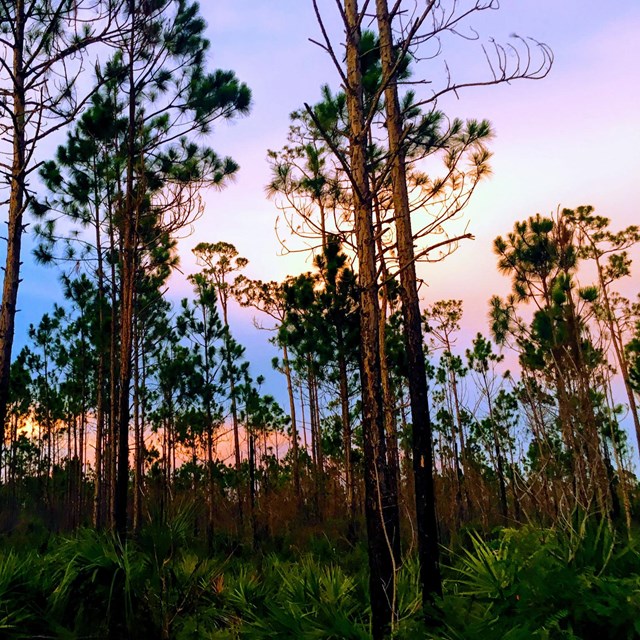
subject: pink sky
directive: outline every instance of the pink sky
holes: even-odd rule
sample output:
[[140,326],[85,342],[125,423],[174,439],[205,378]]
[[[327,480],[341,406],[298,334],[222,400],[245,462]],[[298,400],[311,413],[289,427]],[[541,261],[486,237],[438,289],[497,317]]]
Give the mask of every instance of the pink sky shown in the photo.
[[[636,122],[640,109],[640,37],[640,6],[630,0],[616,3],[616,10],[596,1],[513,0],[502,3],[501,11],[487,13],[473,23],[484,37],[508,38],[509,34],[529,35],[552,46],[556,59],[550,76],[538,82],[520,81],[511,85],[470,90],[440,106],[451,116],[489,118],[497,134],[491,145],[493,174],[477,191],[463,221],[476,237],[443,263],[425,266],[421,272],[430,285],[423,293],[426,302],[444,298],[464,299],[469,330],[476,331],[486,314],[486,302],[493,292],[506,292],[509,283],[497,274],[490,244],[497,235],[509,232],[514,222],[537,212],[548,214],[560,206],[594,205],[597,211],[611,218],[614,229],[636,222],[640,194],[640,128]],[[264,194],[264,186],[270,179],[265,150],[281,148],[285,142],[290,111],[319,98],[319,86],[326,81],[336,89],[339,80],[325,54],[307,39],[319,37],[310,1],[282,0],[261,3],[254,0],[227,0],[202,6],[208,22],[215,65],[232,67],[254,92],[253,114],[231,126],[222,125],[215,131],[214,146],[221,153],[229,153],[242,165],[237,181],[222,192],[207,195],[207,211],[193,235],[180,244],[184,272],[196,269],[189,249],[198,242],[224,240],[232,243],[251,261],[246,273],[260,279],[276,279],[309,268],[301,256],[277,257],[280,249],[273,230],[277,210]],[[449,61],[460,74],[483,73],[476,43],[464,44]],[[329,26],[336,26],[333,2],[322,2]],[[188,290],[178,276],[173,280],[176,297]],[[426,63],[416,68],[416,75],[427,76],[432,69]]]

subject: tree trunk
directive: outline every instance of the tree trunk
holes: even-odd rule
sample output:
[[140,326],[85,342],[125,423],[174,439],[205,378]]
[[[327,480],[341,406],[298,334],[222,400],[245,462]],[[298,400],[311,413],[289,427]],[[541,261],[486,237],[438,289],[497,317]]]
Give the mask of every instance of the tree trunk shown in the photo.
[[322,467],[322,462],[320,453],[321,449],[319,442],[320,430],[317,421],[319,413],[317,410],[311,356],[309,355],[307,361],[307,380],[309,403],[309,412],[311,435],[311,443],[314,487],[313,502],[316,517],[320,516],[320,499]]
[[288,355],[287,345],[283,345],[283,363],[287,384],[287,388],[290,407],[291,429],[291,438],[293,450],[293,479],[297,505],[300,507],[302,503],[302,497],[300,481],[299,450],[298,436],[295,404],[292,381],[291,370]]
[[418,550],[424,607],[433,600],[433,596],[441,594],[442,590],[439,563],[438,536],[433,479],[432,433],[428,401],[428,392],[414,254],[409,201],[407,189],[405,159],[403,149],[403,127],[395,75],[395,59],[387,0],[376,0],[383,78],[387,83],[385,90],[385,103],[396,228],[404,327],[408,362],[408,378],[413,428],[413,459],[418,535]]
[[504,458],[502,454],[502,448],[500,444],[499,436],[494,418],[493,404],[491,400],[489,384],[486,373],[483,370],[482,377],[483,375],[484,390],[487,398],[490,422],[491,424],[493,442],[496,459],[496,468],[499,486],[500,508],[503,526],[507,524],[509,519],[508,504],[505,475],[504,466]]
[[365,510],[367,526],[370,576],[370,590],[372,617],[372,633],[374,640],[384,638],[394,621],[396,600],[396,563],[393,552],[394,539],[398,532],[397,510],[389,512],[386,457],[379,346],[379,313],[375,242],[372,217],[372,200],[367,169],[367,132],[365,126],[360,50],[360,18],[356,0],[345,0],[347,81],[346,93],[349,122],[350,167],[353,190],[357,254],[359,266],[362,411],[362,419],[365,477]]
[[138,533],[141,527],[142,515],[143,449],[143,440],[142,436],[143,426],[141,419],[141,404],[140,391],[141,387],[140,368],[140,332],[144,330],[144,324],[141,328],[136,327],[134,339],[135,340],[134,357],[134,417],[133,421],[134,425],[134,458],[133,509],[133,528],[134,534]]
[[257,548],[258,540],[257,522],[255,506],[256,492],[256,481],[255,440],[255,436],[253,432],[253,428],[248,425],[246,427],[248,434],[248,454],[249,476],[249,502],[250,512],[251,534],[252,545],[255,550]]
[[348,511],[349,527],[349,532],[351,537],[355,537],[355,515],[356,511],[355,504],[354,484],[351,445],[352,441],[347,370],[344,354],[338,353],[338,359],[340,394],[343,444],[345,460],[345,476],[346,502]]
[[[391,378],[386,351],[386,337],[388,302],[388,287],[389,275],[384,256],[382,236],[378,231],[376,238],[381,277],[385,285],[382,286],[380,305],[379,338],[381,381],[385,431],[387,442],[387,460],[391,503],[400,506],[401,481],[398,440],[395,409],[397,402],[392,389]],[[372,194],[376,225],[377,230],[381,229],[382,223],[379,200],[376,194]],[[400,559],[400,535],[398,535],[394,550],[395,558]],[[369,143],[373,146],[373,139],[369,131]]]
[[[129,50],[128,138],[127,143],[126,200],[121,223],[121,240],[122,244],[121,265],[120,318],[119,396],[118,425],[118,445],[117,474],[114,511],[116,532],[122,537],[126,537],[129,473],[129,438],[130,392],[133,337],[134,297],[136,266],[136,246],[138,207],[137,199],[134,193],[134,175],[137,152],[135,147],[136,131],[136,92],[134,62],[135,30],[135,22],[132,18],[131,23]],[[129,0],[129,9],[132,17],[136,14],[136,0]]]
[[25,210],[26,152],[25,82],[23,53],[25,33],[25,15],[24,0],[16,0],[15,13],[16,24],[12,26],[15,33],[15,44],[13,48],[13,122],[12,141],[13,153],[11,170],[7,236],[7,249],[5,261],[2,300],[0,308],[0,457],[4,446],[10,378],[10,370],[18,289],[20,281],[21,247],[23,229],[23,215]]

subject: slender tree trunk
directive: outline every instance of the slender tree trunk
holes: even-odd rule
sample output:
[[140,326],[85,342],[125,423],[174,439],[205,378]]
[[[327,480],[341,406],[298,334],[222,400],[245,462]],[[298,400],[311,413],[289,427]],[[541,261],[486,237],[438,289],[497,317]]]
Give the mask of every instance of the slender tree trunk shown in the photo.
[[315,418],[317,457],[318,473],[319,501],[320,508],[322,508],[325,484],[325,471],[321,424],[320,405],[318,389],[319,389],[318,380],[313,367],[311,370],[311,387],[313,398],[312,406]]
[[231,346],[231,339],[228,319],[226,294],[219,290],[220,300],[223,312],[223,319],[225,330],[225,356],[229,379],[229,383],[232,421],[234,441],[235,467],[238,480],[238,490],[237,494],[238,506],[238,513],[241,530],[243,527],[243,510],[242,489],[240,481],[241,459],[238,416],[235,386],[235,374],[233,370],[233,364],[230,350]]
[[413,429],[413,459],[418,535],[418,550],[420,565],[420,577],[423,593],[423,603],[424,607],[442,592],[439,564],[438,534],[433,479],[432,431],[429,411],[428,392],[414,254],[405,160],[403,149],[403,120],[399,105],[395,71],[395,59],[389,14],[386,0],[376,0],[383,77],[387,84],[385,91],[386,122],[388,135],[400,276],[400,289],[408,363],[408,377]]
[[[465,521],[465,508],[468,515],[471,515],[472,507],[466,480],[469,465],[467,459],[465,438],[460,401],[458,383],[458,379],[452,365],[450,363],[449,370],[451,382],[451,387],[454,404],[455,418],[455,424],[454,428],[457,432],[458,444],[455,448],[455,460],[457,479],[457,489],[459,493],[457,497],[459,518],[461,523]],[[451,345],[448,334],[446,340],[446,346],[447,352],[451,355]]]
[[[115,525],[114,512],[115,498],[118,432],[117,434],[118,412],[118,339],[120,319],[118,311],[117,279],[116,262],[111,260],[111,293],[110,297],[111,315],[109,357],[109,424],[105,483],[107,488],[106,503],[108,529],[113,530]],[[110,219],[109,227],[111,252],[116,250],[115,233],[112,219]]]
[[51,405],[48,370],[48,356],[46,346],[44,352],[44,368],[45,390],[45,401],[46,405],[45,420],[47,443],[47,462],[45,476],[45,491],[47,507],[50,508],[52,500],[51,491],[51,481],[52,469],[54,462],[53,458],[54,454],[53,443],[53,433],[51,413]]
[[344,354],[338,353],[338,359],[340,394],[343,444],[345,460],[345,477],[346,501],[349,517],[349,531],[351,536],[355,537],[355,516],[356,512],[352,458],[352,441],[347,368]]
[[79,435],[79,461],[76,481],[77,485],[78,519],[78,526],[83,517],[84,507],[84,486],[85,472],[86,450],[86,430],[87,422],[86,393],[83,381],[82,388],[82,403],[80,416]]
[[18,418],[17,414],[13,414],[11,421],[10,448],[9,468],[4,470],[6,475],[8,473],[7,481],[11,484],[11,494],[15,499],[16,495],[16,446],[17,438]]
[[72,530],[75,523],[75,515],[76,507],[74,497],[74,482],[76,458],[74,450],[77,450],[77,447],[72,447],[72,433],[75,441],[75,418],[68,414],[66,419],[67,429],[67,484],[66,489],[67,493],[66,500],[66,525]]
[[[379,339],[380,369],[383,409],[383,417],[387,456],[387,465],[386,469],[388,490],[388,510],[398,512],[392,516],[392,521],[400,522],[399,511],[399,491],[400,479],[398,437],[395,410],[397,402],[392,389],[391,379],[386,350],[386,328],[387,306],[388,301],[386,287],[384,285],[382,296],[379,323]],[[393,552],[395,561],[399,566],[401,553],[400,544],[400,528],[393,537]],[[382,267],[383,278],[385,277],[386,267]],[[384,260],[380,246],[380,260]]]
[[[170,448],[169,442],[170,422],[170,417],[166,416],[163,421],[162,457],[162,464],[163,468],[162,479],[161,522],[166,522],[165,515],[168,509],[169,497],[168,487],[169,479],[169,462],[170,456],[169,452]],[[170,405],[170,399],[167,399],[167,394],[165,390],[165,401],[168,407]]]
[[468,489],[465,484],[462,468],[462,462],[464,446],[464,438],[461,418],[456,374],[451,363],[451,351],[448,336],[445,336],[445,354],[449,360],[447,364],[447,369],[449,380],[449,390],[445,395],[449,412],[452,416],[451,427],[451,470],[455,492],[455,505],[452,505],[453,527],[456,532],[465,521],[465,506],[467,515],[472,512]]
[[[100,226],[100,211],[98,191],[96,181],[94,191],[94,203],[95,209],[94,226],[97,263],[97,304],[98,320],[97,339],[98,359],[96,375],[96,431],[94,465],[95,474],[92,511],[94,528],[99,530],[102,525],[102,518],[101,511],[102,505],[104,428],[105,412],[104,399],[105,361],[106,344],[103,342],[105,325],[105,299],[103,261]],[[94,159],[94,176],[98,175]]]
[[499,486],[500,506],[502,521],[506,525],[509,517],[506,484],[504,468],[504,460],[503,456],[496,424],[494,418],[493,404],[491,400],[490,391],[487,377],[484,370],[482,374],[483,378],[484,388],[488,403],[489,417],[491,424],[493,442],[496,459],[496,468]]
[[288,355],[287,345],[283,345],[283,363],[287,384],[287,388],[290,408],[291,428],[291,436],[293,452],[293,479],[297,505],[300,507],[302,503],[302,496],[300,480],[299,451],[297,424],[295,403],[293,390],[291,370]]
[[[212,421],[209,417],[208,421],[206,446],[207,456],[207,468],[208,490],[207,500],[208,510],[207,525],[206,529],[207,533],[207,543],[211,548],[213,544],[214,523],[215,513],[215,494],[214,458],[213,435],[213,426]],[[194,479],[195,477],[195,447],[194,449]]]
[[145,493],[145,457],[146,453],[145,436],[145,426],[147,423],[146,405],[147,393],[147,389],[144,385],[147,378],[148,366],[146,349],[142,349],[141,358],[141,379],[143,383],[143,395],[141,399],[140,410],[140,449],[141,453],[140,464],[140,476],[141,480],[140,487],[140,510],[141,508],[140,520],[141,524],[143,520],[142,511],[144,505]]
[[303,445],[306,453],[308,456],[309,450],[307,435],[306,419],[304,397],[304,392],[303,387],[302,380],[299,380],[299,388],[301,409],[302,419],[303,441]]
[[[130,392],[133,337],[134,297],[136,266],[136,246],[138,207],[137,199],[134,193],[135,163],[137,156],[136,143],[136,89],[134,63],[135,29],[135,20],[131,19],[129,51],[128,139],[127,143],[126,200],[122,217],[121,230],[122,245],[121,264],[122,269],[120,299],[120,330],[118,438],[117,476],[115,498],[115,529],[121,537],[126,537],[129,475],[129,438]],[[130,16],[136,16],[136,0],[129,0]]]
[[5,444],[5,425],[7,417],[7,406],[9,398],[10,370],[12,350],[14,335],[17,298],[20,280],[21,250],[23,228],[23,216],[26,206],[25,200],[26,162],[26,127],[25,82],[23,53],[26,23],[24,0],[15,0],[15,25],[11,25],[15,35],[15,43],[13,47],[13,72],[12,157],[7,234],[7,248],[5,260],[2,300],[0,308],[0,458]]
[[134,338],[135,343],[134,348],[134,369],[133,373],[134,387],[134,414],[133,418],[134,428],[134,458],[133,509],[133,527],[134,535],[138,533],[141,527],[142,515],[142,429],[140,403],[141,405],[140,391],[141,387],[140,380],[140,330],[136,327]]
[[372,199],[367,171],[367,132],[365,125],[360,50],[360,19],[357,0],[345,0],[347,82],[346,93],[349,122],[350,169],[353,186],[356,242],[359,271],[360,309],[361,379],[363,413],[362,419],[365,479],[365,505],[368,539],[372,620],[372,633],[374,640],[379,640],[387,634],[395,618],[396,594],[396,561],[394,557],[394,540],[398,532],[397,509],[389,509],[388,492],[387,457],[384,427],[379,344],[379,313],[375,242],[372,215]]
[[[389,303],[388,288],[389,275],[384,256],[382,237],[380,231],[382,224],[379,199],[376,194],[372,194],[376,225],[376,239],[381,276],[384,283],[381,293],[380,308],[379,341],[381,380],[385,431],[387,442],[390,497],[392,504],[397,504],[399,510],[401,479],[399,457],[398,438],[395,408],[397,404],[397,400],[394,396],[391,383],[391,374],[388,363],[386,344],[387,315]],[[395,556],[398,560],[400,556],[400,538],[398,534],[394,552]],[[373,139],[369,131],[369,143],[373,146]]]
[[511,447],[510,456],[511,486],[511,490],[513,498],[514,508],[514,516],[516,524],[520,523],[522,518],[520,499],[517,488],[519,472],[516,463],[515,463],[513,447]]
[[320,454],[319,437],[319,426],[317,422],[318,413],[316,409],[316,402],[312,370],[311,356],[309,355],[307,361],[307,380],[309,404],[309,412],[311,435],[311,443],[313,470],[314,491],[313,496],[313,504],[316,518],[320,515],[320,490],[322,467]]
[[132,340],[133,304],[134,275],[135,271],[134,263],[133,221],[125,222],[125,248],[123,258],[123,270],[120,315],[120,330],[121,344],[120,348],[119,397],[117,423],[118,446],[117,463],[117,474],[114,509],[116,530],[122,537],[126,536],[129,475],[129,429]]
[[258,540],[257,522],[255,505],[256,497],[256,479],[255,440],[255,436],[253,432],[253,428],[247,425],[248,437],[248,453],[249,475],[249,498],[250,516],[252,543],[253,549],[257,548]]

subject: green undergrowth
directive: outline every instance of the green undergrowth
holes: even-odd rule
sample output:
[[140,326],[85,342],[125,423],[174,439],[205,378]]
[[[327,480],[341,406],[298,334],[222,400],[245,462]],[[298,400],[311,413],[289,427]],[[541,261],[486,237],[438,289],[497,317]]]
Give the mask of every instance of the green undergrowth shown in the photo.
[[[193,535],[188,518],[178,518],[171,523],[147,528],[137,539],[122,544],[112,536],[84,530],[71,537],[52,537],[30,549],[24,544],[13,549],[5,542],[0,555],[0,638],[101,638],[252,639],[369,639],[368,575],[365,548],[334,544],[323,535],[311,541],[305,550],[291,548],[275,553],[253,552],[227,543],[210,555]],[[504,529],[487,538],[468,533],[459,547],[443,554],[444,595],[431,615],[431,626],[424,627],[417,585],[417,564],[413,558],[406,559],[398,575],[395,596],[398,619],[392,633],[398,639],[486,640],[571,639],[622,640],[640,637],[640,557],[635,545],[624,541],[603,523],[583,522],[558,529]]]
[[441,604],[442,626],[430,637],[446,640],[502,639],[507,640],[549,639],[618,640],[640,638],[640,557],[636,544],[621,541],[606,525],[582,521],[579,525],[543,530],[528,527],[517,530],[505,529],[488,542],[477,535],[470,535],[467,546],[452,553],[452,562],[446,573],[445,596]]

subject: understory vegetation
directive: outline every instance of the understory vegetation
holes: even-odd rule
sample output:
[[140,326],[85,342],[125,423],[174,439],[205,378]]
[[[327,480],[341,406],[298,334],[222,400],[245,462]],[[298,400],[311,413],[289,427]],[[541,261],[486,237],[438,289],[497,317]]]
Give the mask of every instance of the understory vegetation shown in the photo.
[[[43,529],[5,541],[0,557],[0,627],[3,638],[197,638],[366,639],[371,637],[366,547],[315,535],[299,546],[287,538],[256,552],[220,537],[212,554],[193,535],[193,514],[189,509],[175,515],[167,524],[146,527],[136,539],[123,543],[115,536],[84,529],[71,536],[50,535]],[[640,557],[637,546],[617,536],[604,522],[578,517],[550,530],[527,526],[517,529],[501,529],[486,538],[469,529],[443,558],[444,595],[435,601],[426,627],[418,587],[418,565],[414,556],[405,557],[394,586],[396,602],[392,637],[449,640],[479,640],[572,639],[629,640],[640,636]]]

